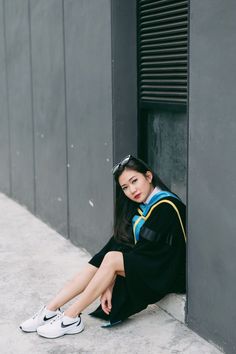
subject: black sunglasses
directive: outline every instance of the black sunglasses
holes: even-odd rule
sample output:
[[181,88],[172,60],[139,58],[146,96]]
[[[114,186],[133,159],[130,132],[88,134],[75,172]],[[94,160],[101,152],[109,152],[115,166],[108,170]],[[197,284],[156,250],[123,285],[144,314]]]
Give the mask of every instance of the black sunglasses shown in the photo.
[[131,155],[127,155],[129,156],[124,157],[120,162],[113,167],[112,171],[113,175],[117,173],[116,172],[120,169],[118,168],[123,167],[128,164],[128,162],[134,157]]

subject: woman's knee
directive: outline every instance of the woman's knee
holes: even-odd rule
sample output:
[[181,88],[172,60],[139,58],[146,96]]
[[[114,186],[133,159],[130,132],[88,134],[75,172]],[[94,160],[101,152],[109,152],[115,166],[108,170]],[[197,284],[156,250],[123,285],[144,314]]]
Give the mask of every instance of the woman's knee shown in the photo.
[[123,255],[121,252],[117,251],[111,251],[105,254],[102,264],[106,266],[112,267],[115,271],[122,271],[124,270],[123,261]]

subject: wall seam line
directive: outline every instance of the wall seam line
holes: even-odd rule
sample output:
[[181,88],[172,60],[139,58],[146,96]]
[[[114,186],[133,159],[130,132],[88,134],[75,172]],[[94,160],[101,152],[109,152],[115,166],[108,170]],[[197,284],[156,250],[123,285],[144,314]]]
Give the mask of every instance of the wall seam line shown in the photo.
[[31,25],[31,13],[30,0],[28,0],[28,16],[29,36],[29,55],[30,67],[30,71],[31,99],[31,112],[32,132],[32,140],[33,168],[33,179],[34,201],[33,206],[34,212],[36,215],[36,164],[35,143],[35,128],[34,109],[33,88],[33,75],[32,54],[32,46]]
[[65,102],[65,134],[66,154],[66,188],[67,208],[67,236],[70,240],[70,222],[69,224],[70,216],[70,205],[69,200],[70,202],[69,193],[69,168],[70,168],[69,164],[69,160],[68,131],[68,122],[67,111],[68,113],[67,106],[67,87],[66,66],[66,55],[65,34],[65,5],[64,0],[62,0],[62,15],[63,35],[63,47],[64,67],[64,82]]

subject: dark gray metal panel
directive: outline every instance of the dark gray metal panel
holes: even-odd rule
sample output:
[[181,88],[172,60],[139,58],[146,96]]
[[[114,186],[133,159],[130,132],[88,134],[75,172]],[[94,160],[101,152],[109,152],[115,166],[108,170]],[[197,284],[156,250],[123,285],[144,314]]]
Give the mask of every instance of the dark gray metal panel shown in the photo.
[[67,234],[67,186],[66,135],[65,112],[65,98],[63,32],[63,9],[61,0],[30,0],[31,18],[32,62],[33,92],[33,107],[35,127],[35,149],[36,191],[36,212],[40,217],[48,222],[57,230],[63,234]]
[[148,162],[158,174],[161,178],[171,189],[171,190],[179,195],[183,201],[186,201],[186,177],[187,173],[186,169],[187,165],[187,117],[185,112],[174,112],[162,110],[152,110],[142,119],[146,120],[147,132],[146,143],[148,146],[147,152],[148,158]]
[[68,140],[69,172],[69,199],[70,221],[70,237],[73,242],[84,247],[93,252],[106,241],[112,232],[113,206],[113,187],[111,170],[112,166],[112,106],[111,63],[111,17],[110,0],[72,0],[64,2],[65,10],[65,33],[66,53]]
[[236,149],[236,121],[235,117],[236,107],[235,91],[236,73],[235,67],[236,47],[235,43],[236,27],[236,1],[228,0],[226,5],[224,1],[218,0],[207,0],[203,1],[193,0],[190,7],[191,14],[190,33],[190,86],[189,109],[189,139],[188,214],[188,319],[189,326],[208,339],[223,347],[226,353],[236,353],[235,311],[236,285],[235,279],[236,269],[235,255],[236,251],[236,220],[235,216],[236,194],[235,182],[236,178],[236,167],[235,163]]
[[112,60],[113,100],[113,113],[114,161],[116,162],[126,155],[131,154],[137,155],[137,82],[136,33],[136,0],[112,0]]
[[8,88],[9,116],[11,124],[11,135],[12,189],[12,197],[29,207],[30,210],[34,211],[34,175],[33,160],[32,117],[31,94],[30,59],[29,32],[28,0],[7,0],[5,4],[6,38],[7,48],[6,56],[7,60]]
[[7,95],[6,69],[5,50],[5,30],[4,26],[5,20],[3,1],[4,0],[0,0],[0,108],[1,106],[0,115],[0,188],[2,192],[9,194],[10,192],[10,165],[9,146],[10,142],[9,139],[8,118]]

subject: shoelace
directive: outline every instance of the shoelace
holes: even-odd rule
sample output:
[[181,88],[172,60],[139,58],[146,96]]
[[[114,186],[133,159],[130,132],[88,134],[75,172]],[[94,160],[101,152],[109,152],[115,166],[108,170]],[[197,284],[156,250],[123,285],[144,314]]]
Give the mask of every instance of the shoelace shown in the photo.
[[58,321],[60,318],[61,320],[61,318],[63,315],[63,313],[60,313],[56,315],[57,316],[53,318],[49,323],[49,324],[53,324],[51,323]]
[[45,306],[42,306],[38,312],[33,315],[32,319],[34,319],[44,310]]

